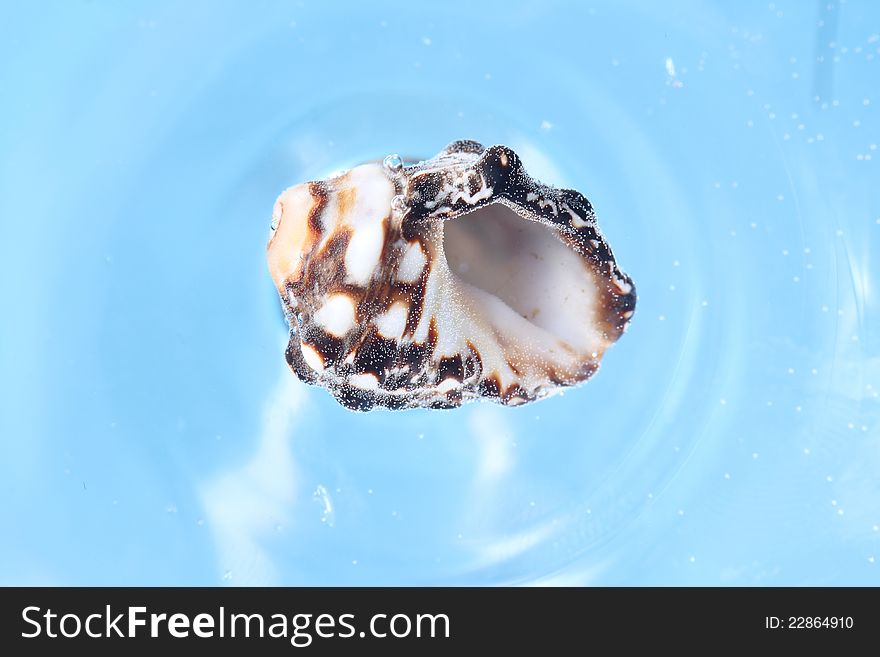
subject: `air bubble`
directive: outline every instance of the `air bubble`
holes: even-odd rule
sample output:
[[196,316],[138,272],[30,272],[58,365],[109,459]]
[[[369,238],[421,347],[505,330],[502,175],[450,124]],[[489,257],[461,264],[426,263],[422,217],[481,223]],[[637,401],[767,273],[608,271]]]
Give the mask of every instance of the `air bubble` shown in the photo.
[[321,516],[320,521],[328,526],[333,527],[335,523],[335,513],[333,503],[327,488],[323,485],[319,484],[313,493],[313,500],[321,507]]
[[392,208],[396,213],[401,214],[405,213],[407,209],[407,203],[405,197],[402,195],[397,195],[392,198],[391,204]]
[[273,232],[277,230],[282,214],[283,209],[280,202],[276,202],[276,203],[273,209],[271,224],[270,225]]
[[401,171],[403,167],[403,160],[399,155],[395,154],[390,154],[384,158],[383,162],[383,166],[390,171],[396,173]]

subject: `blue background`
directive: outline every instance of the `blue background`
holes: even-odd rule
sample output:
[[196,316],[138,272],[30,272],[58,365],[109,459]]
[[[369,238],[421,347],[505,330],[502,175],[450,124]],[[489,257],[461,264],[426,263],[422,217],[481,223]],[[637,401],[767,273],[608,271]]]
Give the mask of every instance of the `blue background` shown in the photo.
[[[880,3],[779,1],[775,2],[456,3],[190,2],[36,2],[7,4],[0,27],[0,492],[0,584],[880,584],[880,336],[876,285],[880,239]],[[273,201],[286,186],[393,152],[424,158],[460,137],[511,145],[538,179],[579,189],[589,197],[621,265],[637,282],[640,302],[630,330],[610,352],[593,381],[558,398],[512,410],[479,403],[453,412],[349,413],[322,390],[299,384],[283,362],[286,329],[264,259]]]

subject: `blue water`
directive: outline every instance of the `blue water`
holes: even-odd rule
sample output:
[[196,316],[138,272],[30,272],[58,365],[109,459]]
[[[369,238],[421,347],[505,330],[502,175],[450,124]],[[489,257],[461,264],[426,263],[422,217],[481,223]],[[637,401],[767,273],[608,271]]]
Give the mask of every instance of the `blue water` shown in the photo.
[[[880,584],[880,311],[876,285],[880,242],[880,3],[868,2],[443,3],[443,10],[418,3],[231,2],[107,2],[13,3],[0,22],[0,492],[0,584],[79,584]],[[609,353],[595,379],[563,396],[513,410],[480,403],[451,412],[349,413],[322,390],[300,384],[285,365],[286,327],[264,259],[273,202],[283,187],[389,153],[426,158],[460,137],[510,145],[539,180],[577,188],[589,197],[621,265],[637,282],[640,302],[629,331]]]

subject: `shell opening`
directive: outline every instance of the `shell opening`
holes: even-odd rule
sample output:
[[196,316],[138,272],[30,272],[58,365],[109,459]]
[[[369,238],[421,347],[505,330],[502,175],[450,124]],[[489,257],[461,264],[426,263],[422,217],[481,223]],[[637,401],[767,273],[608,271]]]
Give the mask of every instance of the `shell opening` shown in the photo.
[[[595,281],[579,255],[566,246],[557,235],[557,228],[535,219],[529,219],[500,203],[492,203],[445,222],[443,248],[449,272],[460,281],[494,297],[534,326],[548,332],[577,350],[592,349],[595,344],[594,321]],[[508,329],[500,316],[495,326],[502,331]]]

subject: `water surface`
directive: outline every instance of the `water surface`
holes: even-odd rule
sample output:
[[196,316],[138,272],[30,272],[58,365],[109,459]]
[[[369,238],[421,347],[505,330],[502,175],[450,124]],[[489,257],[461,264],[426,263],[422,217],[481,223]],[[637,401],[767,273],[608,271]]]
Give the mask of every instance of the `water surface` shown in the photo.
[[[880,244],[880,115],[880,5],[870,2],[790,2],[447,3],[441,13],[414,3],[34,2],[10,8],[0,26],[0,284],[5,311],[0,334],[0,527],[0,582],[7,584],[880,584],[880,342],[875,255]],[[637,283],[640,301],[629,331],[607,355],[600,373],[586,385],[544,402],[513,410],[480,403],[454,412],[349,413],[322,390],[299,384],[283,360],[286,331],[264,258],[273,201],[286,186],[389,153],[425,157],[460,137],[513,146],[536,178],[585,192],[621,264]]]

